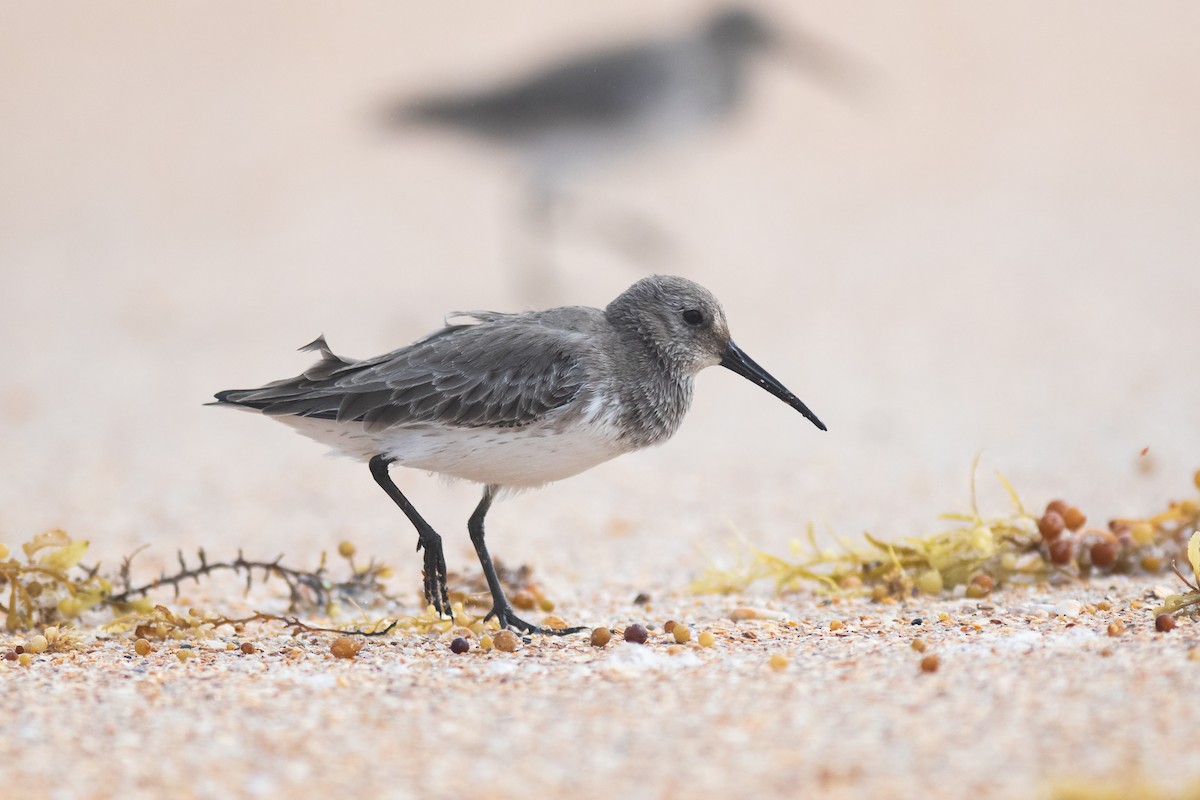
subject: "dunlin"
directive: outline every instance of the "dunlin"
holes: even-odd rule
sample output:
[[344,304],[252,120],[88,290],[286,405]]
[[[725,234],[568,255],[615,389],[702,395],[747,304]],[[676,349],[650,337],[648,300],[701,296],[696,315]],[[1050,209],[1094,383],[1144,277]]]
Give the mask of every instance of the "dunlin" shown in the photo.
[[450,614],[442,540],[393,482],[388,471],[392,463],[484,484],[483,496],[467,525],[494,600],[490,614],[503,626],[528,632],[551,633],[516,617],[504,593],[484,540],[484,518],[499,490],[535,487],[576,474],[622,454],[666,441],[678,428],[691,402],[695,375],[703,368],[719,364],[760,385],[825,430],[825,426],[801,401],[732,342],[721,303],[702,286],[680,277],[654,276],[638,281],[604,308],[566,307],[524,313],[470,312],[449,315],[445,327],[405,347],[374,358],[357,360],[333,354],[322,336],[302,349],[319,351],[322,359],[301,375],[253,389],[220,391],[215,404],[259,411],[340,452],[368,462],[372,476],[415,526],[424,556],[424,594],[440,614]]
[[[573,220],[642,264],[671,252],[669,239],[641,215],[568,195],[569,180],[590,168],[707,130],[732,116],[749,94],[750,67],[757,54],[772,53],[839,90],[846,90],[852,70],[848,59],[819,38],[793,29],[781,34],[761,13],[743,6],[719,9],[689,29],[669,37],[656,37],[569,56],[532,73],[495,85],[397,101],[385,108],[384,117],[389,127],[430,126],[460,132],[507,148],[521,157],[527,182],[522,213],[525,230],[534,236],[530,244],[553,235],[560,220]],[[518,277],[524,297],[544,297],[556,274],[541,261],[536,245],[525,258],[527,274]]]
[[710,124],[728,115],[743,97],[747,61],[756,52],[775,46],[779,41],[761,16],[743,8],[719,11],[696,29],[670,39],[652,40],[574,56],[507,85],[400,102],[387,111],[387,120],[394,124],[433,124],[455,129],[525,151],[532,162],[535,187],[546,189],[552,175],[595,160],[599,156],[628,149],[648,141]]

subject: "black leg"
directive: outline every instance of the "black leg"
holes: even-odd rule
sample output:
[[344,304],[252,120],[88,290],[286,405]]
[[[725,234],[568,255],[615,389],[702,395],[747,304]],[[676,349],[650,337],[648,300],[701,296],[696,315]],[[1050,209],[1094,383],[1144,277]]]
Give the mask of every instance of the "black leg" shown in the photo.
[[369,462],[371,473],[376,481],[406,515],[417,530],[418,538],[417,550],[424,549],[424,597],[440,615],[452,616],[446,580],[446,568],[441,537],[421,516],[391,480],[388,469],[392,460],[376,454]]
[[495,568],[485,543],[484,519],[491,505],[498,487],[493,485],[487,485],[481,500],[468,521],[469,535],[479,557],[493,600],[493,607],[484,621],[495,617],[502,628],[514,628],[527,633],[563,635],[579,632],[584,628],[551,629],[541,628],[525,621],[516,616],[505,595]]

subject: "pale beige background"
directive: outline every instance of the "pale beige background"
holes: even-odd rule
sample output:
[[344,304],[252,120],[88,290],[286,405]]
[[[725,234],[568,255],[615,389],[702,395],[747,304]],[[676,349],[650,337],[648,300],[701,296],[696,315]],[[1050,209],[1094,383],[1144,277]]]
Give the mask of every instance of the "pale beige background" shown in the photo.
[[[1098,517],[1149,511],[1187,490],[1200,458],[1200,288],[1199,10],[1183,3],[773,3],[762,7],[783,27],[819,36],[858,61],[870,79],[862,95],[842,96],[772,58],[758,60],[747,105],[730,124],[577,177],[578,193],[637,209],[670,236],[676,251],[662,263],[636,264],[582,235],[556,241],[553,302],[602,305],[646,271],[673,271],[703,282],[723,299],[738,342],[828,422],[827,434],[723,369],[701,375],[693,414],[672,443],[500,505],[490,517],[493,553],[536,566],[566,605],[590,592],[680,591],[704,563],[695,548],[720,549],[734,531],[778,551],[810,521],[841,533],[907,534],[930,528],[934,513],[965,508],[970,460],[982,450],[988,504],[1004,507],[990,473],[1001,469],[1033,504],[1064,493]],[[451,308],[517,310],[533,302],[518,289],[520,158],[467,139],[424,130],[387,135],[372,123],[382,101],[516,75],[593,43],[686,30],[709,8],[695,3],[133,3],[3,4],[0,8],[0,332],[6,348],[0,387],[0,539],[13,544],[51,525],[89,539],[105,563],[146,542],[148,565],[195,546],[310,559],[347,536],[418,585],[412,533],[358,463],[323,458],[319,447],[270,422],[201,406],[213,392],[295,374],[311,360],[293,350],[323,331],[337,350],[366,357],[430,331]],[[447,538],[452,568],[476,568],[463,528],[476,492],[413,473],[396,479]]]

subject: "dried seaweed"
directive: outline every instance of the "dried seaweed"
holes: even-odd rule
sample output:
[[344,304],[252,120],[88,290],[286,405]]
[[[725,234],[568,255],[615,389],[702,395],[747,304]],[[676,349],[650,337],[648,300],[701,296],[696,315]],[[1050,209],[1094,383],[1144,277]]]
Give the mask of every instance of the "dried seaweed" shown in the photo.
[[[1061,501],[1052,501],[1041,518],[1028,512],[1013,487],[1002,475],[996,474],[1013,504],[1008,513],[985,517],[978,509],[975,482],[978,458],[971,472],[971,513],[943,515],[939,518],[956,524],[948,530],[922,536],[887,539],[864,533],[865,545],[850,545],[834,536],[835,547],[821,546],[810,524],[806,539],[791,543],[791,557],[776,556],[742,542],[733,569],[711,564],[691,588],[700,593],[738,593],[761,581],[772,581],[777,592],[785,593],[810,584],[827,593],[869,593],[877,600],[904,597],[919,592],[932,595],[965,584],[968,596],[983,596],[1002,583],[1083,579],[1094,573],[1156,573],[1165,570],[1200,523],[1200,500],[1173,502],[1166,511],[1145,519],[1114,519],[1106,529],[1085,526],[1086,515]],[[1065,528],[1060,511],[1068,510],[1072,526]],[[1194,478],[1200,490],[1199,472]]]
[[1165,599],[1164,604],[1154,610],[1154,614],[1175,614],[1186,610],[1192,613],[1200,610],[1200,532],[1196,532],[1191,535],[1187,550],[1187,555],[1193,574],[1191,579],[1184,575],[1174,563],[1172,569],[1189,590],[1185,593],[1170,595]]
[[[139,550],[125,557],[114,579],[101,574],[99,566],[84,567],[81,563],[89,544],[86,540],[74,540],[66,532],[56,529],[38,534],[22,545],[25,561],[12,556],[6,545],[0,544],[0,598],[7,631],[25,630],[38,626],[52,626],[76,618],[89,609],[108,609],[117,615],[157,614],[166,619],[148,597],[155,590],[170,587],[178,599],[180,586],[187,581],[197,582],[222,571],[244,575],[246,593],[251,589],[256,578],[264,583],[276,577],[288,590],[290,611],[318,612],[335,617],[339,601],[361,606],[392,600],[383,582],[391,573],[390,568],[372,559],[364,565],[354,563],[354,547],[344,542],[337,548],[349,568],[345,577],[335,578],[327,568],[324,553],[316,569],[300,569],[283,564],[282,555],[271,561],[248,560],[240,550],[233,561],[210,561],[202,548],[192,563],[178,552],[178,570],[137,586],[132,579],[132,563]],[[182,617],[170,620],[170,627],[185,627]],[[122,588],[114,591],[114,582]]]
[[[483,622],[491,607],[491,595],[478,577],[450,576],[453,585],[463,587],[451,591],[453,618],[444,618],[427,606],[421,614],[374,620],[362,609],[395,601],[384,585],[392,569],[372,559],[363,564],[355,562],[355,547],[344,541],[336,548],[347,569],[335,576],[322,555],[316,569],[302,569],[284,564],[282,555],[270,561],[247,559],[240,550],[233,560],[212,561],[203,548],[190,560],[178,552],[178,568],[143,584],[133,581],[133,563],[141,549],[124,557],[115,575],[107,578],[98,568],[81,566],[89,542],[74,539],[59,529],[39,534],[22,546],[26,562],[10,556],[8,548],[0,543],[0,597],[7,596],[0,609],[9,632],[48,625],[45,635],[57,641],[63,628],[53,627],[93,609],[111,611],[113,619],[101,627],[108,632],[132,631],[140,638],[180,638],[204,636],[225,625],[239,628],[252,623],[278,623],[297,633],[324,631],[379,637],[397,629],[434,634],[464,627],[478,633],[499,627],[495,621]],[[197,583],[223,572],[243,576],[246,594],[258,583],[280,580],[288,592],[289,616],[262,612],[239,618],[193,608],[182,614],[150,599],[152,594],[169,588],[177,601],[183,584]],[[509,568],[497,562],[497,570],[509,596],[517,608],[551,611],[554,605],[534,580],[529,566]],[[357,610],[358,623],[329,627],[302,621],[295,613],[306,612],[333,618],[340,616],[343,603]],[[64,647],[79,640],[73,630],[60,641]],[[47,647],[55,647],[48,637]]]

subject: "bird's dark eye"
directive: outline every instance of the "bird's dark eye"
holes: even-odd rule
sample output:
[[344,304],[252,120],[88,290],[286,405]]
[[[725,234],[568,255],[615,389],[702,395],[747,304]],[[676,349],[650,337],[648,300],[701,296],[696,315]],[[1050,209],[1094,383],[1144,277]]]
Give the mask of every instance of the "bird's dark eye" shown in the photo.
[[696,309],[687,309],[682,313],[683,320],[689,325],[695,326],[700,324],[705,320],[702,312]]

